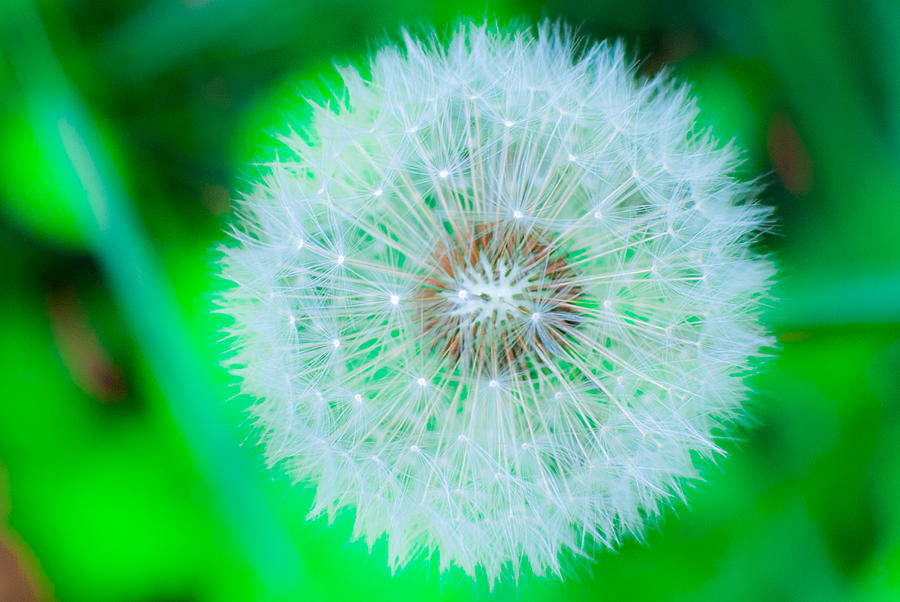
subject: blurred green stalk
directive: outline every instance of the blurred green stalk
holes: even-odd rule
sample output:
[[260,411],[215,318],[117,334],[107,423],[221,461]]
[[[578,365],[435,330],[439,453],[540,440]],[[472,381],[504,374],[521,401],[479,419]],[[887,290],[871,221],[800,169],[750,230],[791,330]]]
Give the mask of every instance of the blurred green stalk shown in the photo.
[[21,0],[5,6],[4,46],[16,79],[23,90],[34,127],[42,145],[56,158],[56,173],[47,173],[46,178],[60,178],[66,183],[85,238],[101,265],[126,322],[154,374],[169,405],[171,415],[186,439],[194,462],[205,479],[227,523],[254,570],[265,597],[280,598],[292,595],[314,601],[299,552],[278,522],[249,464],[220,415],[217,400],[203,377],[204,367],[193,353],[190,338],[171,291],[136,216],[124,184],[121,165],[116,165],[94,120],[56,60],[40,18],[31,0]]

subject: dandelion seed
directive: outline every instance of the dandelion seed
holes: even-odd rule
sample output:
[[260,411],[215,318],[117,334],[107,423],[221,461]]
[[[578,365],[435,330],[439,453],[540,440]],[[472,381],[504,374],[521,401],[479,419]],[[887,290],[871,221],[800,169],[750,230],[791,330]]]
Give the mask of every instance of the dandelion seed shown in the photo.
[[[331,515],[343,506],[356,510],[355,531],[371,544],[386,533],[393,567],[437,551],[442,569],[454,564],[473,576],[481,570],[492,585],[502,574],[519,575],[524,565],[537,573],[561,575],[561,551],[583,553],[645,530],[646,523],[697,474],[696,459],[718,453],[716,439],[740,413],[746,389],[741,379],[771,339],[757,318],[774,270],[751,246],[768,223],[769,211],[754,202],[755,189],[735,176],[736,150],[718,144],[699,127],[696,106],[683,87],[664,76],[641,77],[618,43],[580,47],[562,26],[544,23],[531,32],[462,23],[446,41],[407,39],[406,48],[385,48],[374,56],[367,79],[346,70],[340,113],[326,103],[316,104],[306,140],[290,138],[267,174],[242,203],[242,225],[222,261],[222,271],[236,285],[223,294],[222,307],[232,318],[233,368],[250,398],[269,458],[285,459],[292,477],[317,486],[313,515]],[[328,251],[336,247],[352,250],[354,261]],[[430,376],[410,376],[413,365]]]

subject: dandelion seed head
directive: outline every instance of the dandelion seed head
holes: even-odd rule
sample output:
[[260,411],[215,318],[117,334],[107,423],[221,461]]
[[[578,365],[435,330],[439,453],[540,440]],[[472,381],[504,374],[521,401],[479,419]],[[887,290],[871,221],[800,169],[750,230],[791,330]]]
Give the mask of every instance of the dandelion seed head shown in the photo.
[[356,533],[370,543],[387,534],[392,567],[437,551],[442,569],[454,565],[495,582],[503,573],[518,576],[525,564],[536,573],[561,575],[560,552],[583,552],[639,534],[697,472],[696,459],[720,453],[715,439],[741,414],[745,375],[771,339],[757,316],[773,275],[772,264],[752,248],[769,221],[769,211],[754,201],[755,188],[734,175],[738,155],[698,128],[696,107],[685,87],[663,76],[641,77],[618,43],[579,47],[564,27],[546,23],[525,32],[463,22],[446,40],[405,38],[405,46],[384,48],[372,58],[370,77],[345,68],[341,103],[318,105],[304,135],[294,135],[241,205],[240,226],[220,265],[234,285],[221,298],[234,344],[230,365],[250,398],[267,456],[298,479],[316,486],[313,516],[354,508]]

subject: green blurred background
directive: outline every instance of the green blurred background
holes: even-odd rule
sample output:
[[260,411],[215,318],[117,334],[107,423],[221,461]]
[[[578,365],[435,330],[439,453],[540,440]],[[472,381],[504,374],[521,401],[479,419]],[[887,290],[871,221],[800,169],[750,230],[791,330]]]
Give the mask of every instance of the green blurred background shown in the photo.
[[[0,468],[0,600],[568,600],[900,600],[900,4],[895,0],[690,1],[650,0],[459,1],[140,0],[0,0]],[[457,571],[439,574],[434,560],[424,560],[390,576],[383,541],[372,550],[349,540],[351,520],[345,515],[333,526],[304,520],[311,493],[265,469],[229,377],[220,368],[219,319],[212,314],[212,250],[229,218],[230,198],[256,175],[250,164],[272,154],[272,134],[302,116],[300,92],[333,80],[332,62],[362,61],[370,48],[407,25],[445,28],[459,16],[562,17],[592,39],[621,36],[641,58],[645,73],[667,66],[695,85],[708,124],[746,149],[746,175],[766,174],[765,202],[775,206],[780,227],[766,242],[781,266],[778,301],[766,317],[781,342],[779,354],[753,381],[752,424],[727,446],[730,453],[689,491],[688,503],[669,511],[644,543],[630,542],[591,561],[571,560],[568,581],[527,577],[489,592]]]

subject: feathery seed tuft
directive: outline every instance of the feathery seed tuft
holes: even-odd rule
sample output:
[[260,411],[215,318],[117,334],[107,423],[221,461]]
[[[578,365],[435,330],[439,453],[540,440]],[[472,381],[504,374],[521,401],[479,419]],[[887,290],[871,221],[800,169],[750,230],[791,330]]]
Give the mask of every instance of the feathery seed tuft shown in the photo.
[[466,23],[445,41],[406,38],[404,47],[384,47],[373,57],[368,80],[351,68],[341,70],[346,89],[339,107],[317,106],[306,134],[288,134],[284,149],[241,204],[241,220],[220,264],[225,278],[234,281],[221,300],[235,345],[230,365],[251,398],[267,458],[317,488],[313,516],[355,508],[355,535],[372,542],[387,533],[391,566],[401,566],[419,554],[439,552],[442,568],[453,564],[474,575],[480,567],[493,584],[504,571],[518,577],[524,563],[537,573],[560,573],[560,551],[585,552],[590,541],[613,547],[623,535],[640,535],[649,520],[696,475],[695,458],[719,452],[715,437],[740,415],[749,363],[771,341],[757,315],[773,274],[772,263],[752,250],[770,214],[752,200],[757,186],[736,179],[738,155],[697,127],[697,109],[686,88],[665,76],[639,77],[618,43],[578,48],[564,27],[544,23],[532,33]]

